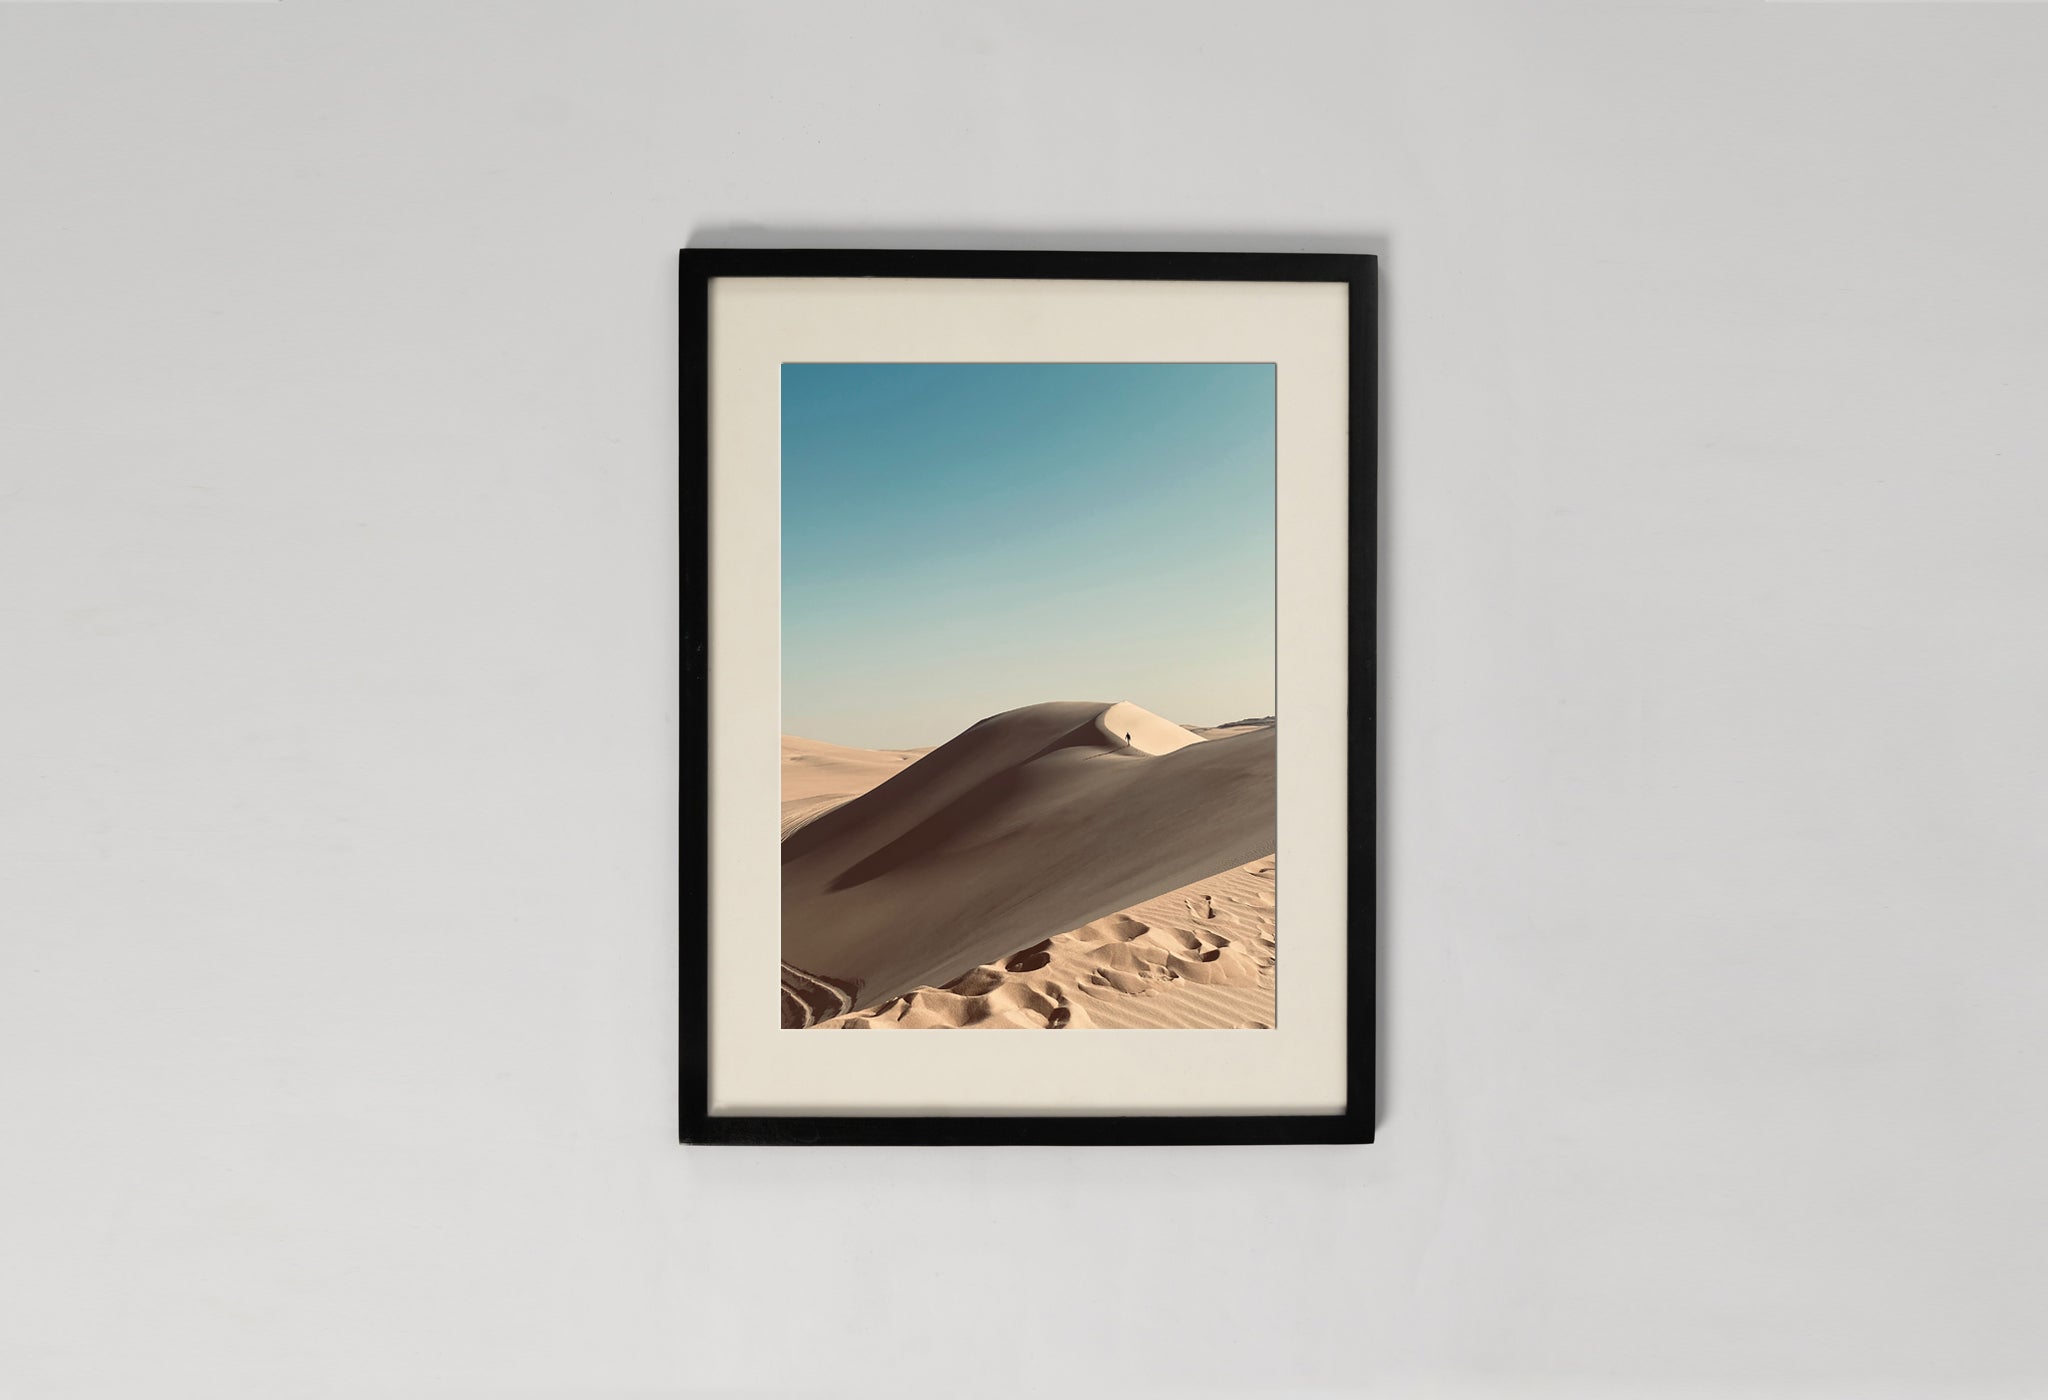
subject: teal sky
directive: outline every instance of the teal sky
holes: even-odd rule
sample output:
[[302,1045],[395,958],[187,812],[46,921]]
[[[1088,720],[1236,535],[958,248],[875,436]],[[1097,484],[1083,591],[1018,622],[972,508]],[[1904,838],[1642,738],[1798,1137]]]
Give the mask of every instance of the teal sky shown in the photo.
[[1047,700],[1127,700],[1179,723],[1206,724],[1273,712],[1275,376],[1271,364],[792,364],[782,367],[782,731],[862,748],[936,745],[989,714]]

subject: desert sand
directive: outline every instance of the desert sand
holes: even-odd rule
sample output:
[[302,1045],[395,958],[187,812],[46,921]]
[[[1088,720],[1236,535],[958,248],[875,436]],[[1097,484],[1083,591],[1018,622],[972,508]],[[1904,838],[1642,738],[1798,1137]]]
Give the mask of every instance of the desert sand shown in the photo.
[[781,746],[781,833],[783,840],[814,817],[872,789],[930,750],[872,750],[852,748],[784,735]]
[[991,716],[935,750],[873,751],[789,737],[783,740],[783,1024],[844,1028],[1033,1027],[1071,1028],[1268,1027],[1274,1023],[1274,731],[1269,721],[1190,730],[1127,703],[1054,702]]

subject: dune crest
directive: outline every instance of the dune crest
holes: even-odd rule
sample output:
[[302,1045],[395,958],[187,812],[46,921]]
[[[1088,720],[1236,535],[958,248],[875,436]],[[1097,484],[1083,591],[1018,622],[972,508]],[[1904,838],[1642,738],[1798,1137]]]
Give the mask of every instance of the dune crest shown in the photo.
[[1199,735],[1127,702],[1118,702],[1105,708],[1096,720],[1097,727],[1108,742],[1145,755],[1160,756],[1203,741]]
[[[791,1000],[829,1017],[839,999],[817,989],[844,990],[847,1003],[837,1014],[862,1011],[919,988],[941,988],[980,967],[1184,886],[1271,855],[1275,846],[1274,732],[1270,727],[1210,741],[1127,702],[1052,702],[994,715],[890,775],[886,782],[791,827],[786,803],[782,877],[783,961],[801,971],[785,981],[786,1015]],[[1221,975],[1193,949],[1182,949],[1176,979]],[[1017,1006],[997,1008],[1046,1015],[1021,986]]]

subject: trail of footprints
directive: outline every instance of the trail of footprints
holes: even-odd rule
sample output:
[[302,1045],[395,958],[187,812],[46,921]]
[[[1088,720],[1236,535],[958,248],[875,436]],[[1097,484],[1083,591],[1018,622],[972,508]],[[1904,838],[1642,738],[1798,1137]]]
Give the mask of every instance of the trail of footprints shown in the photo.
[[[976,967],[941,988],[921,988],[865,1011],[819,1018],[822,1026],[849,1029],[938,1026],[1067,1028],[1096,1025],[1163,1026],[1178,1024],[1268,1029],[1276,958],[1273,920],[1275,863],[1267,857],[1021,950],[1001,962]],[[1241,1016],[1247,1006],[1263,1015]]]

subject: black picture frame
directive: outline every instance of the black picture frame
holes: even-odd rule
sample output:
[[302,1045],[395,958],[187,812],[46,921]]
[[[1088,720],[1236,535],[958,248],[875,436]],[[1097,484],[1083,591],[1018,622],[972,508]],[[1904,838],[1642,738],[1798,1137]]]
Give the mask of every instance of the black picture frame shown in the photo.
[[[679,1139],[686,1144],[820,1145],[1149,1144],[1360,1144],[1373,1142],[1376,1124],[1377,930],[1377,257],[1369,254],[1198,252],[1087,252],[691,248],[680,254],[681,769],[679,862],[705,873],[704,898],[686,902],[680,920]],[[1348,289],[1348,613],[1344,628],[1349,669],[1347,808],[1346,1106],[1339,1113],[1197,1114],[736,1116],[710,1113],[710,613],[710,289],[722,277],[1287,282],[1341,283]]]

